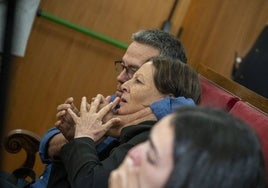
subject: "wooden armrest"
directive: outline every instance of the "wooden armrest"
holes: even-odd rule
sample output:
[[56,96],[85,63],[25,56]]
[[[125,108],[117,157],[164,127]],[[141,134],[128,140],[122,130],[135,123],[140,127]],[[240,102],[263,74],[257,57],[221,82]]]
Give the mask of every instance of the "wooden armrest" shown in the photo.
[[26,158],[26,159],[23,164],[20,168],[28,168],[32,169],[34,165],[36,157],[36,153],[38,152],[40,143],[41,137],[34,133],[30,131],[21,129],[17,129],[10,131],[6,138],[4,140],[4,146],[6,151],[10,153],[17,153],[23,149],[25,150],[27,155]]

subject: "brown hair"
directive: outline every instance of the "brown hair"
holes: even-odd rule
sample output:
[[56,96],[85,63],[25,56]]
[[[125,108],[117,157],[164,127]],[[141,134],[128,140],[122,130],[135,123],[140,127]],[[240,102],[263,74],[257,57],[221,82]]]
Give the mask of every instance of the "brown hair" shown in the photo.
[[155,68],[154,76],[154,80],[156,88],[163,94],[173,94],[175,98],[176,97],[183,96],[186,98],[192,98],[196,104],[199,104],[201,95],[201,88],[197,72],[196,72],[186,64],[181,62],[181,61],[165,57],[155,57],[150,59],[152,62]]

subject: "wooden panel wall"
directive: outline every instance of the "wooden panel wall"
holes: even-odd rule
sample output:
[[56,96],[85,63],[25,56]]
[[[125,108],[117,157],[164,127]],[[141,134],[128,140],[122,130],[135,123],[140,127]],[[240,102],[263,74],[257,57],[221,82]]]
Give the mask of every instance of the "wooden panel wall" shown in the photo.
[[[67,28],[40,17],[36,17],[27,47],[26,56],[22,58],[15,58],[12,64],[12,76],[10,93],[8,103],[6,129],[7,131],[17,128],[27,129],[41,135],[47,130],[52,127],[55,121],[56,107],[68,97],[73,96],[78,106],[82,96],[94,97],[98,92],[105,95],[112,94],[115,90],[116,82],[113,61],[121,58],[125,50],[123,50]],[[126,43],[130,43],[130,38],[131,34],[141,29],[156,28],[161,28],[162,24],[168,17],[173,4],[174,0],[168,0],[164,1],[160,0],[92,0],[42,0],[39,7],[45,11],[95,31],[109,36]],[[3,164],[3,169],[9,172],[20,165],[21,161],[15,156],[6,153],[1,161]],[[183,17],[184,12],[187,4],[176,10],[176,16]],[[42,166],[38,161],[36,169],[39,174],[42,170]],[[178,21],[173,27],[179,28]],[[24,158],[24,153],[21,153],[20,158]],[[179,4],[187,1],[182,1]]]
[[264,0],[242,0],[195,0],[197,1],[192,1],[189,7],[183,23],[183,32],[181,36],[181,39],[185,46],[188,53],[190,64],[197,69],[199,63],[206,65],[222,75],[230,78],[233,61],[234,59],[235,51],[237,51],[239,55],[245,55],[262,29],[268,22],[268,1]]

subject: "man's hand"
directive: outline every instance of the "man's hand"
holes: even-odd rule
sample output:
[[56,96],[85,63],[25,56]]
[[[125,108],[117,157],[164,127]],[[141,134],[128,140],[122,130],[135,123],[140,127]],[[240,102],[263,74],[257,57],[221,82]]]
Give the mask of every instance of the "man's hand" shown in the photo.
[[68,140],[70,140],[74,138],[75,128],[75,124],[72,118],[68,112],[67,111],[68,108],[72,109],[73,112],[77,115],[79,115],[79,111],[78,110],[75,106],[73,102],[74,101],[72,97],[71,97],[67,99],[64,104],[59,105],[57,108],[58,113],[56,114],[57,120],[57,121],[55,124],[55,125],[61,132],[65,137]]
[[49,140],[48,150],[49,151],[47,151],[50,158],[52,158],[56,156],[59,156],[60,150],[63,145],[69,141],[64,137],[65,136],[61,133],[59,133],[52,137],[50,141]]

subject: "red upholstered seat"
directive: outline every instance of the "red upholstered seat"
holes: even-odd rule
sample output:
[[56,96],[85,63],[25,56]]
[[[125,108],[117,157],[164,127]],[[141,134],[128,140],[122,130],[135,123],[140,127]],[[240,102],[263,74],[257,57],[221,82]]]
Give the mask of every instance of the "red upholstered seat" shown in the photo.
[[261,141],[262,145],[265,162],[267,183],[268,183],[268,114],[265,113],[257,109],[248,103],[241,101],[240,101],[236,103],[230,111],[230,113],[244,121],[254,128],[258,135]]
[[240,100],[239,98],[233,95],[216,84],[202,76],[203,75],[199,75],[199,78],[202,90],[200,105],[205,106],[209,106],[211,107],[223,109],[228,111],[233,107],[236,102]]

